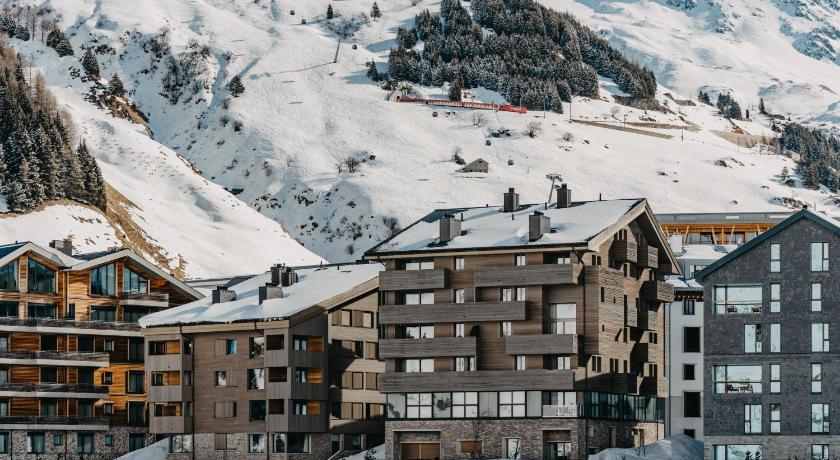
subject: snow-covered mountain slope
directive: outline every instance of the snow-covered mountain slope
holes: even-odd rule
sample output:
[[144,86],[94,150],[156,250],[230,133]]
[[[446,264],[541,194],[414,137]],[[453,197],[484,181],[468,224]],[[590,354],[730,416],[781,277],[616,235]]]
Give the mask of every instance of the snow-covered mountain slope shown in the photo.
[[[140,208],[147,225],[171,251],[203,257],[198,266],[211,268],[220,251],[253,269],[253,256],[279,250],[265,245],[281,232],[271,221],[256,217],[238,199],[284,226],[294,238],[330,261],[349,260],[388,235],[397,220],[403,227],[432,208],[498,203],[507,187],[516,187],[525,202],[543,202],[548,195],[547,173],[560,172],[578,199],[648,196],[655,212],[782,210],[782,203],[804,202],[835,215],[840,214],[829,193],[785,186],[778,176],[784,167],[794,170],[794,162],[759,147],[745,148],[772,135],[766,119],[732,123],[715,115],[713,107],[678,104],[704,85],[728,86],[743,94],[758,90],[766,74],[736,75],[760,60],[756,50],[772,49],[772,42],[743,49],[729,42],[718,52],[695,43],[703,40],[686,33],[682,44],[676,41],[681,26],[704,31],[707,25],[693,15],[654,2],[557,2],[553,7],[574,12],[599,30],[615,23],[627,28],[626,49],[633,50],[635,31],[653,50],[675,47],[658,61],[638,52],[672,90],[661,88],[658,97],[672,113],[648,112],[617,105],[608,98],[615,85],[604,81],[603,100],[578,99],[561,114],[488,112],[440,108],[388,101],[387,93],[365,78],[366,63],[375,60],[383,68],[398,25],[409,25],[418,11],[439,9],[438,1],[381,0],[382,18],[365,27],[336,51],[336,37],[321,26],[329,0],[145,0],[140,8],[132,0],[44,0],[62,15],[61,25],[75,46],[102,46],[98,58],[105,77],[117,71],[137,104],[148,117],[155,141],[144,136],[141,128],[98,111],[80,97],[89,85],[72,76],[77,60],[57,57],[36,43],[13,42],[25,54],[32,54],[63,102],[71,105],[108,180]],[[787,82],[799,68],[810,72],[795,80],[811,82],[811,90],[828,84],[831,64],[818,62],[793,51],[793,66],[775,82],[781,96],[768,102],[806,105],[807,97],[793,98]],[[634,22],[610,11],[624,7],[655,10],[681,20],[670,29],[656,24],[662,38],[643,34],[645,18]],[[457,147],[466,161],[481,157],[490,162],[489,174],[463,173],[451,158]],[[333,9],[346,16],[370,10],[372,0],[334,1]],[[245,93],[233,99],[224,85],[236,74],[243,78]],[[668,62],[679,63],[680,47],[685,48],[688,69],[669,71]],[[502,102],[498,95],[483,90],[473,91],[477,101]],[[523,133],[529,121],[541,123],[542,131],[534,139]],[[336,166],[350,157],[362,161],[354,173]],[[443,97],[445,89],[415,88],[420,94]],[[191,161],[205,176],[197,177],[175,152]],[[785,54],[764,57],[780,68]],[[492,137],[491,130],[510,129],[512,136]],[[182,93],[175,105],[168,100],[174,87]],[[231,226],[249,224],[251,234]],[[235,198],[210,181],[237,193]],[[610,29],[617,37],[622,29],[617,25]],[[723,44],[726,34],[713,36]]]
[[834,0],[578,0],[574,2],[563,0],[538,0],[547,6],[569,11],[623,52],[654,71],[659,83],[684,94],[695,95],[700,88],[714,92],[730,92],[742,105],[757,113],[758,98],[763,97],[771,111],[811,125],[839,129],[840,124],[840,3]]

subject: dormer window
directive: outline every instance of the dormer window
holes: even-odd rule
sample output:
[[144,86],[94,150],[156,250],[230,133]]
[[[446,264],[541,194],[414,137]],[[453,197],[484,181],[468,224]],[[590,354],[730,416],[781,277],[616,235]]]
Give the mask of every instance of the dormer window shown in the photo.
[[148,293],[148,280],[143,277],[136,272],[126,267],[124,268],[123,283],[123,292],[133,294],[144,294]]
[[90,273],[90,291],[92,295],[111,296],[116,296],[116,279],[115,264],[110,264],[92,269]]

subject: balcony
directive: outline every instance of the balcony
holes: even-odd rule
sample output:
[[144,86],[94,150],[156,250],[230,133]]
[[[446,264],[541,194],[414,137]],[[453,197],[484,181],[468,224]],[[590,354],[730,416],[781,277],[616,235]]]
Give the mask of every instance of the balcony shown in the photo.
[[6,351],[0,351],[0,364],[23,364],[53,366],[74,366],[97,367],[108,367],[110,359],[108,352],[75,352],[53,351],[29,350],[8,350]]
[[577,335],[571,334],[542,334],[538,335],[516,335],[505,337],[506,346],[505,353],[509,355],[535,355],[558,354],[573,354],[577,353]]
[[380,375],[379,386],[382,393],[404,392],[465,391],[539,390],[556,390],[561,391],[574,389],[574,370],[550,370],[535,369],[522,371],[491,371],[408,373],[386,373]]
[[604,391],[609,391],[617,393],[627,393],[634,394],[638,393],[642,379],[634,373],[614,373],[613,376],[613,381],[611,389],[604,389]]
[[169,297],[168,293],[121,293],[120,296],[119,304],[125,306],[161,307],[165,308],[169,306]]
[[309,415],[279,414],[270,414],[266,416],[267,425],[266,430],[272,432],[302,432],[307,433],[328,431],[328,418],[326,414],[322,414],[313,416]]
[[452,303],[417,305],[398,305],[380,306],[380,324],[423,324],[498,321],[518,321],[527,319],[526,305],[524,301],[516,301],[514,302],[473,302],[456,304]]
[[446,287],[447,273],[446,269],[429,269],[425,270],[398,270],[381,272],[379,276],[379,286],[380,290],[385,291],[421,290],[441,289]]
[[379,351],[380,359],[389,359],[411,357],[421,358],[426,357],[443,357],[476,356],[476,337],[444,337],[440,338],[408,339],[380,339]]
[[185,387],[181,385],[148,385],[148,402],[171,402],[188,401],[192,400],[192,395],[189,387]]
[[138,323],[122,322],[88,321],[69,319],[35,318],[0,317],[0,327],[7,331],[58,333],[77,334],[76,329],[84,329],[84,334],[91,335],[125,336],[140,337],[140,327]]
[[658,250],[656,247],[645,245],[640,245],[638,255],[638,260],[637,264],[641,267],[652,268],[658,268],[659,265],[658,260]]
[[505,267],[487,267],[474,269],[474,283],[476,287],[534,286],[541,285],[576,284],[581,270],[581,264],[546,264],[542,265],[532,265]]
[[658,312],[653,310],[648,309],[643,307],[639,312],[637,328],[644,330],[655,331],[659,328],[660,324]]
[[147,372],[154,371],[165,371],[188,370],[192,370],[192,355],[184,355],[177,353],[173,354],[152,355],[146,354],[145,367]]
[[284,399],[313,400],[327,400],[329,391],[327,383],[309,383],[287,382],[268,382],[266,385],[266,397],[269,399]]
[[33,430],[31,429],[60,431],[69,430],[97,430],[102,431],[109,430],[109,419],[101,417],[52,416],[0,416],[0,429],[11,430]]
[[637,244],[626,239],[621,239],[617,240],[614,240],[611,247],[612,257],[619,262],[637,262],[638,258],[638,248]]
[[46,398],[74,398],[99,399],[108,394],[109,390],[109,386],[100,386],[89,384],[36,383],[5,383],[0,385],[0,397],[23,397]]
[[635,343],[631,351],[631,360],[635,363],[641,363],[650,361],[649,357],[650,357],[652,349],[651,348],[651,344],[647,343]]
[[663,281],[655,280],[643,281],[640,294],[643,299],[659,302],[669,303],[674,301],[674,289],[672,285]]
[[149,429],[149,433],[160,434],[176,434],[188,432],[192,430],[192,417],[184,416],[156,416],[152,415],[150,418]]

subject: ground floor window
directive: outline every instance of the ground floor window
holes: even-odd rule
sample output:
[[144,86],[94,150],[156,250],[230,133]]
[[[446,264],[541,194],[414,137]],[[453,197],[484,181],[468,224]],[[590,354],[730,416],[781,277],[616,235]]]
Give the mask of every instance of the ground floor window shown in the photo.
[[1,433],[0,434],[0,453],[9,453],[9,446],[10,436],[8,432],[3,432]]
[[521,459],[521,439],[517,438],[504,438],[504,451],[505,459]]
[[193,442],[192,435],[175,435],[171,437],[170,446],[170,451],[173,453],[187,453],[192,452]]
[[[273,433],[271,436],[271,442],[272,452],[277,453],[310,453],[310,435],[306,433]],[[349,438],[355,435],[349,435],[345,441],[347,443],[351,442]],[[358,443],[361,444],[361,439],[359,438]],[[334,437],[332,441],[338,441]],[[362,449],[359,446],[358,450]]]
[[714,460],[742,460],[759,458],[762,454],[762,450],[760,445],[714,445]]
[[141,433],[133,433],[129,434],[128,445],[128,450],[132,451],[141,449],[145,447],[145,435]]
[[45,436],[43,432],[27,432],[27,453],[35,453],[37,454],[45,452]]
[[94,433],[79,433],[77,443],[77,452],[80,453],[92,454],[94,451]]
[[264,453],[266,448],[265,441],[266,443],[265,435],[261,434],[248,434],[248,449],[249,453]]
[[829,445],[824,444],[811,445],[811,460],[829,460]]
[[459,452],[462,454],[468,454],[472,456],[472,458],[481,458],[483,443],[481,440],[462,440],[458,442],[459,446]]

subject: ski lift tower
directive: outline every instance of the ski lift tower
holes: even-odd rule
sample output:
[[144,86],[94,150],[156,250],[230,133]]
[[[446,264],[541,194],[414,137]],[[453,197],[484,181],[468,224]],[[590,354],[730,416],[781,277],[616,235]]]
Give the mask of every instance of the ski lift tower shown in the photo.
[[552,197],[555,190],[559,188],[562,181],[562,176],[558,173],[546,174],[546,178],[551,181],[551,185],[549,197],[547,202],[550,203],[552,202]]

